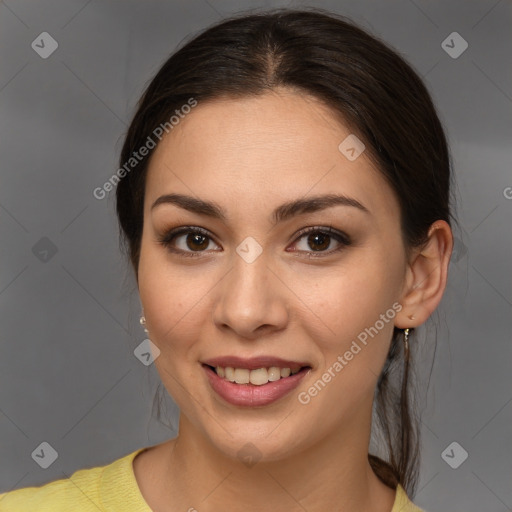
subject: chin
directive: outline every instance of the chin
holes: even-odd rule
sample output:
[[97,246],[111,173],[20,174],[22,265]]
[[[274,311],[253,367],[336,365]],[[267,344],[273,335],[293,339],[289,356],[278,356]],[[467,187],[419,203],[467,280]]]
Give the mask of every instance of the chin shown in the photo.
[[[212,421],[209,417],[208,424],[200,426],[210,444],[227,458],[238,460],[248,466],[260,462],[271,462],[283,460],[302,450],[307,443],[307,433],[303,424],[301,428],[293,419],[294,426],[290,423],[283,429],[283,415],[279,418],[265,421],[239,421],[233,424],[227,423],[220,424],[212,431]],[[300,431],[300,437],[296,433]]]

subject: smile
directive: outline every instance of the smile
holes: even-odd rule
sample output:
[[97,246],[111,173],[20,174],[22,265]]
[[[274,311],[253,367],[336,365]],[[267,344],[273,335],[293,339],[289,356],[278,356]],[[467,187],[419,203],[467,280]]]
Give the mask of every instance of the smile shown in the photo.
[[251,384],[259,386],[285,378],[300,372],[300,366],[293,369],[287,367],[285,368],[274,367],[264,368],[266,367],[251,370],[243,368],[224,367],[218,366],[214,369],[218,376],[230,382],[234,382],[238,384]]
[[260,407],[268,405],[283,398],[299,385],[302,380],[311,370],[311,366],[280,367],[274,366],[257,368],[253,369],[217,366],[202,364],[211,388],[220,398],[232,405],[246,407]]

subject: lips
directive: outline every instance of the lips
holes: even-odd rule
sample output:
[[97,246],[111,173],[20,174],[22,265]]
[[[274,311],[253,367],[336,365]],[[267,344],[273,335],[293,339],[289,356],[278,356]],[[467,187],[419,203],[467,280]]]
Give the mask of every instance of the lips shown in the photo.
[[[312,368],[308,363],[267,356],[246,359],[233,356],[226,356],[205,360],[202,365],[212,389],[225,401],[233,405],[246,407],[265,406],[282,398],[299,385],[300,382]],[[239,375],[243,376],[251,374],[251,381],[256,382],[252,377],[261,370],[275,375],[272,379],[264,379],[254,384],[246,378],[238,379]],[[232,379],[227,379],[225,373],[228,368],[237,378],[235,383]],[[283,371],[279,376],[275,374]]]

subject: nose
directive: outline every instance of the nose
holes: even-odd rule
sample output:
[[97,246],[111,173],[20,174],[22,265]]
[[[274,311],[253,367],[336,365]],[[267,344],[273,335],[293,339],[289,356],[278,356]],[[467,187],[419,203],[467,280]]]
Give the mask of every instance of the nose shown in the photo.
[[213,310],[213,321],[218,328],[223,331],[232,331],[232,335],[238,339],[253,340],[284,329],[288,322],[290,291],[278,276],[278,272],[272,268],[272,263],[264,251],[255,260],[249,263],[237,254],[234,254],[232,268],[215,289],[215,300]]

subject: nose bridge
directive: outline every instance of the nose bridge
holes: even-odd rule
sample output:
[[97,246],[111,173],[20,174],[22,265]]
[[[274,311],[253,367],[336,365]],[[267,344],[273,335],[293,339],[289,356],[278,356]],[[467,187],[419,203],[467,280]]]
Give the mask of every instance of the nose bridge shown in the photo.
[[232,260],[232,267],[225,279],[214,308],[214,321],[219,325],[228,325],[241,336],[250,337],[259,326],[266,325],[281,328],[286,319],[286,305],[277,278],[271,269],[272,265],[270,254],[265,252],[260,244],[253,237],[247,237],[237,247]]
[[262,246],[252,237],[247,237],[237,247],[232,262],[233,266],[229,282],[229,289],[227,292],[230,297],[237,298],[237,302],[246,308],[250,308],[254,311],[264,303],[264,301],[269,299],[268,295],[272,295],[273,286],[269,286],[269,274],[273,275],[269,268],[270,260],[268,251],[264,251]]

